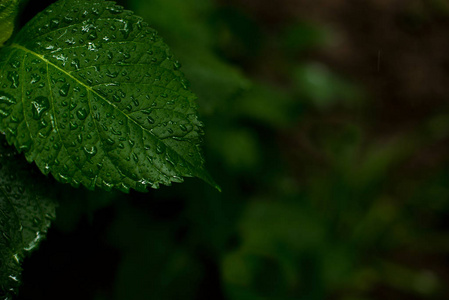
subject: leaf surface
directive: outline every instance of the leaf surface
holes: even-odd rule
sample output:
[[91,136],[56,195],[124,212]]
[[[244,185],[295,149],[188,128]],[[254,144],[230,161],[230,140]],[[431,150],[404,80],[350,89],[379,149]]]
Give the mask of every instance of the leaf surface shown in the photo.
[[148,186],[158,188],[160,184],[169,185],[173,182],[182,182],[184,177],[198,177],[218,188],[204,168],[204,162],[201,152],[202,123],[198,120],[194,94],[188,90],[188,83],[179,69],[180,65],[172,56],[166,44],[142,19],[112,2],[79,0],[60,0],[39,14],[22,29],[9,46],[2,48],[0,55],[0,129],[5,131],[9,143],[13,143],[20,151],[24,151],[28,160],[35,162],[44,174],[51,173],[58,181],[70,183],[75,186],[81,184],[91,189],[97,186],[108,190],[114,187],[126,192],[131,188],[144,192]]
[[43,175],[31,172],[29,164],[10,147],[7,147],[4,137],[0,137],[0,299],[10,299],[17,289],[20,284],[21,266],[21,262],[24,257],[38,246],[39,243],[45,235],[55,214],[55,203],[42,188],[45,185],[40,185],[38,177]]

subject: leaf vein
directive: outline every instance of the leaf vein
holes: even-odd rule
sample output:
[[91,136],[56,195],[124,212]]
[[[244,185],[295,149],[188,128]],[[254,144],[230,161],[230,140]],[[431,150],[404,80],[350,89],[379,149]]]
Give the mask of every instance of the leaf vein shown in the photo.
[[[145,128],[132,118],[121,110],[114,104],[105,98],[89,86],[84,83],[66,71],[62,69],[45,58],[41,55],[18,44],[13,43],[11,47],[27,52],[37,57],[47,63],[47,69],[49,64],[50,65],[74,80],[84,87],[89,91],[94,94],[95,94],[101,99],[125,116],[126,118],[130,120],[142,130],[148,133],[153,138],[162,142],[162,139],[156,136],[149,130]],[[171,149],[181,158],[190,165],[193,166],[191,162],[185,159],[174,149],[168,146],[164,143],[166,147]]]

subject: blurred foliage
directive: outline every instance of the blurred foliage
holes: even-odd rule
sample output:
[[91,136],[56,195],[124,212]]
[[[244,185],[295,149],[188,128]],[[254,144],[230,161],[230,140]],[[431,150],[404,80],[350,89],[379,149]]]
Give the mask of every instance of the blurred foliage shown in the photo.
[[[25,284],[22,299],[67,298],[66,290],[73,291],[72,298],[95,299],[180,299],[279,300],[294,299],[309,300],[328,299],[351,300],[389,299],[447,299],[449,295],[449,187],[448,148],[444,146],[449,138],[449,107],[436,108],[408,128],[377,120],[380,103],[385,103],[369,92],[356,76],[341,73],[320,57],[323,50],[336,48],[342,38],[324,24],[294,19],[273,27],[241,7],[205,0],[124,0],[119,2],[142,17],[159,32],[182,64],[182,69],[196,94],[206,130],[204,150],[208,168],[224,190],[219,193],[202,183],[194,180],[145,194],[90,192],[84,190],[62,191],[55,229],[49,233],[47,244],[25,269]],[[61,287],[42,291],[45,281],[32,283],[34,269],[42,269],[41,261],[51,267],[74,259],[86,273],[57,269],[67,276],[65,281],[48,274]],[[436,11],[448,8],[444,1],[434,1],[430,5]],[[58,243],[68,246],[54,259]]]

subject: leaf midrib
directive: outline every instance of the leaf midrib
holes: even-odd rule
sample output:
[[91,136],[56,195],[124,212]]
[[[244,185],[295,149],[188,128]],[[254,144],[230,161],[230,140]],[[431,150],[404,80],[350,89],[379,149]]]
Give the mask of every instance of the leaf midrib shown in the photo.
[[157,136],[156,136],[149,130],[143,127],[118,108],[116,105],[105,98],[93,89],[88,85],[81,81],[70,73],[63,69],[59,67],[55,64],[50,61],[43,56],[18,44],[14,43],[10,45],[12,46],[10,47],[15,48],[31,54],[37,57],[43,61],[47,64],[50,65],[55,68],[59,71],[63,73],[67,76],[74,80],[88,90],[96,95],[101,99],[113,107],[127,118],[140,127],[142,130],[147,132],[152,135],[157,139]]
[[[20,50],[35,56],[42,60],[48,65],[50,65],[67,76],[72,79],[92,93],[113,107],[123,115],[130,121],[136,125],[144,132],[146,132],[156,140],[164,144],[164,146],[172,150],[181,158],[190,165],[193,166],[188,160],[184,159],[182,155],[179,154],[176,150],[164,143],[162,139],[158,138],[151,130],[147,129],[140,124],[121,110],[114,104],[93,89],[88,85],[81,81],[70,73],[54,64],[43,56],[16,43],[14,43],[9,46],[11,47]],[[170,177],[167,173],[166,175]]]

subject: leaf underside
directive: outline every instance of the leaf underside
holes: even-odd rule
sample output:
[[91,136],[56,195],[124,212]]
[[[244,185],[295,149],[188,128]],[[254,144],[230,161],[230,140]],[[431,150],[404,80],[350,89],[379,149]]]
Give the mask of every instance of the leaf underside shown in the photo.
[[46,193],[42,188],[45,185],[40,185],[38,177],[43,175],[30,171],[29,164],[10,147],[6,143],[5,139],[2,135],[0,138],[0,299],[11,299],[12,295],[17,292],[17,289],[20,284],[20,276],[22,271],[21,264],[22,259],[29,253],[37,247],[39,243],[45,235],[52,219],[54,219],[55,211],[55,203]]
[[173,182],[182,182],[184,177],[198,177],[218,188],[204,168],[204,162],[201,152],[202,123],[198,120],[194,94],[188,90],[188,84],[168,48],[155,31],[138,17],[111,2],[99,0],[60,0],[39,14],[24,27],[10,44],[0,50],[0,130],[5,132],[8,142],[25,153],[28,161],[35,161],[40,170],[45,174],[51,173],[58,181],[70,183],[74,186],[83,185],[90,189],[98,187],[108,190],[114,187],[126,192],[131,188],[145,192],[147,187],[158,188],[160,184],[169,185]]

